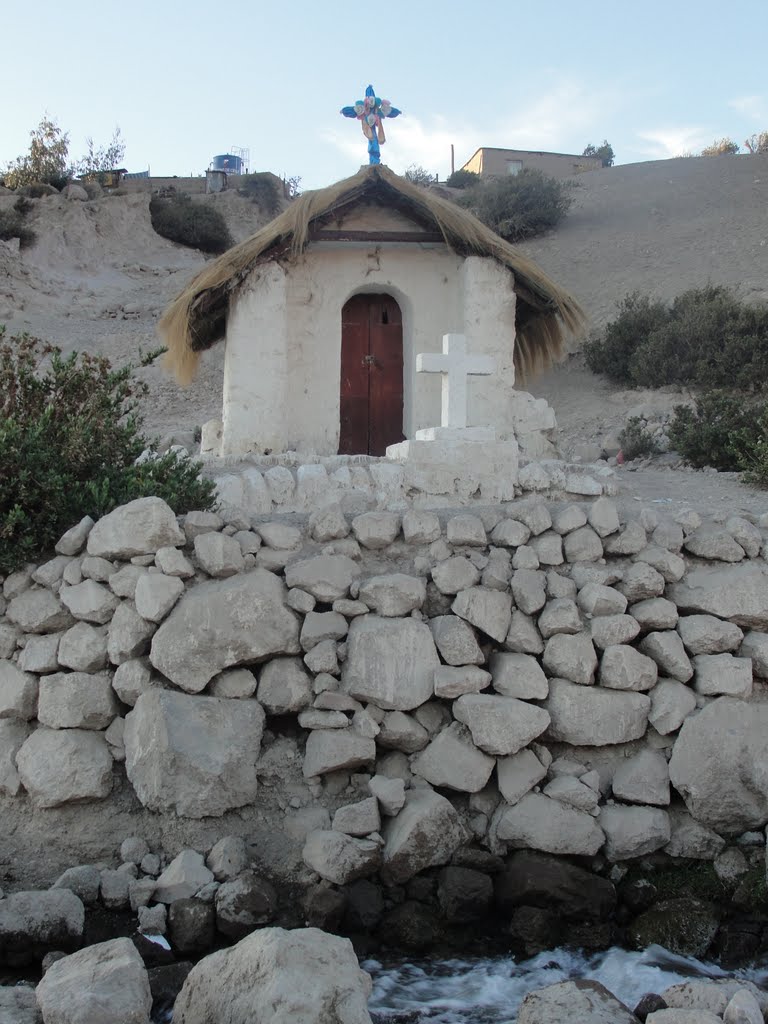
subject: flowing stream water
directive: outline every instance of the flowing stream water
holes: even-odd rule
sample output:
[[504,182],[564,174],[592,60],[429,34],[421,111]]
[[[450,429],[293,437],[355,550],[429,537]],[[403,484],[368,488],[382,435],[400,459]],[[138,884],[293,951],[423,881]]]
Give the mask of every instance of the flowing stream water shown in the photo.
[[743,977],[762,987],[768,984],[768,968],[759,967],[727,972],[715,964],[675,955],[658,946],[652,946],[642,953],[615,948],[591,956],[569,948],[547,951],[529,960],[517,961],[510,957],[465,959],[390,961],[366,960],[361,965],[373,976],[373,990],[369,1004],[373,1020],[383,1024],[514,1024],[520,1004],[528,992],[570,979],[591,979],[601,983],[631,1009],[649,992],[660,993],[670,986],[692,977],[706,978]]

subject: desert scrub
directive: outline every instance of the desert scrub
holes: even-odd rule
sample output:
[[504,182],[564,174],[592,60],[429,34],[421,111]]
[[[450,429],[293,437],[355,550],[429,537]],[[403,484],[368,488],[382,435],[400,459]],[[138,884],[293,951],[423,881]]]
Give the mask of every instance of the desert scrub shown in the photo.
[[636,458],[657,454],[662,450],[652,433],[645,426],[643,420],[639,417],[631,417],[619,435],[619,441],[622,453],[626,460],[632,460]]
[[168,240],[212,254],[221,254],[234,244],[222,215],[218,210],[202,203],[193,203],[189,195],[182,193],[168,198],[155,196],[150,200],[150,213],[152,225],[155,231]]
[[23,333],[6,339],[4,328],[0,328],[0,573],[10,571],[50,550],[63,532],[88,514],[96,518],[125,502],[144,496],[160,496],[178,513],[211,507],[215,501],[213,483],[198,478],[201,464],[173,453],[136,462],[137,457],[152,445],[142,433],[138,405],[148,388],[136,378],[132,364],[115,370],[105,357],[82,354],[62,355],[61,350]]
[[274,217],[280,211],[280,191],[277,180],[274,176],[267,172],[257,172],[241,176],[238,181],[238,193],[248,198],[270,217]]
[[645,294],[631,293],[620,303],[617,317],[608,323],[602,336],[588,342],[585,347],[586,362],[591,370],[625,386],[655,388],[667,385],[682,386],[705,390],[729,389],[758,394],[768,383],[768,305],[746,303],[725,287],[711,285],[683,292],[670,306]]
[[453,188],[463,189],[472,188],[481,180],[477,173],[462,168],[453,172],[446,180],[446,185]]
[[8,241],[18,237],[21,248],[26,248],[34,244],[36,237],[34,233],[26,224],[25,220],[33,205],[27,197],[20,196],[16,201],[12,209],[0,212],[0,240]]
[[468,208],[491,229],[508,241],[515,242],[538,235],[557,226],[566,215],[572,203],[571,186],[533,169],[524,169],[517,175],[480,181],[457,200],[459,204]]

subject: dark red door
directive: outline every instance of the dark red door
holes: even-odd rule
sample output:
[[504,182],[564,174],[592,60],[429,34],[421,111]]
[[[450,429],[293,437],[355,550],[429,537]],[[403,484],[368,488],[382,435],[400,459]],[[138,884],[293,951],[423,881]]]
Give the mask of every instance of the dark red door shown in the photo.
[[361,294],[349,299],[342,311],[342,321],[339,454],[384,455],[387,446],[403,440],[403,351],[401,311],[396,301],[390,296],[378,294]]

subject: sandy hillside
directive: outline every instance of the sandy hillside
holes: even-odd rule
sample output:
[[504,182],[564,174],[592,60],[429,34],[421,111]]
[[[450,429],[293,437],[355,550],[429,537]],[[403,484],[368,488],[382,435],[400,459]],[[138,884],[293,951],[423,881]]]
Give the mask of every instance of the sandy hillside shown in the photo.
[[[768,300],[768,155],[658,161],[590,172],[577,179],[573,209],[559,230],[520,247],[580,299],[597,327],[613,314],[617,301],[634,288],[669,299],[687,288],[712,282],[732,285],[749,300]],[[102,351],[118,363],[156,344],[155,323],[164,305],[205,262],[203,255],[161,239],[151,227],[147,195],[109,196],[85,203],[54,196],[34,201],[29,221],[39,241],[20,253],[0,242],[0,320],[11,330],[28,330],[67,349]],[[577,356],[527,386],[536,394],[547,397],[557,412],[563,452],[567,455],[621,427],[628,414],[653,402],[669,409],[681,396],[622,391],[591,375]],[[151,386],[146,427],[160,437],[187,432],[220,412],[222,346],[205,355],[197,382],[182,390],[156,366],[142,371]],[[735,500],[751,511],[766,508],[764,497],[739,486],[729,477],[714,479],[704,474],[655,470],[626,475],[626,488],[661,504]],[[264,222],[258,207],[232,193],[195,199],[221,208],[236,241],[248,236]],[[0,210],[13,204],[13,196],[0,196]]]

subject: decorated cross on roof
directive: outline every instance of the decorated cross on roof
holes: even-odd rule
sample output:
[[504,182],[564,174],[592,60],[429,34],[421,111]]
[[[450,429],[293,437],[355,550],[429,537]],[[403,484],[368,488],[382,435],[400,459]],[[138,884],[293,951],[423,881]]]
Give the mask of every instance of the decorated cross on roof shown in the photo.
[[376,96],[372,85],[368,85],[365,92],[365,99],[356,101],[355,105],[343,107],[340,112],[345,117],[358,119],[361,123],[363,133],[368,140],[369,164],[380,164],[380,145],[386,142],[382,121],[387,117],[393,118],[399,116],[401,111],[391,105],[390,101],[381,99]]

